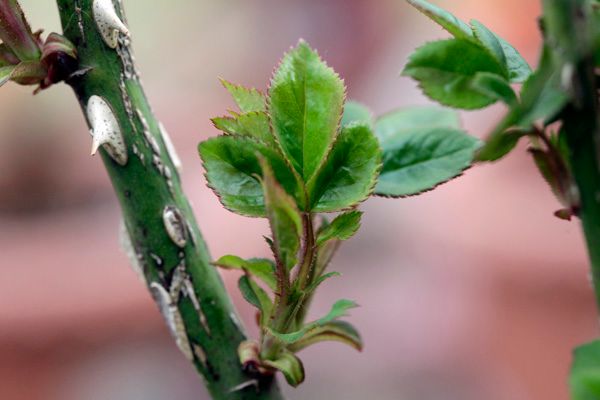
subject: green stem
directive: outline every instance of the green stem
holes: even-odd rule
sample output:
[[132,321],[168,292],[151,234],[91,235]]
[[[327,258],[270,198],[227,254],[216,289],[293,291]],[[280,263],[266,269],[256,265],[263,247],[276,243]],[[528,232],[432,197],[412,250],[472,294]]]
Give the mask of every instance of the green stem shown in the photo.
[[304,232],[303,235],[303,243],[302,256],[297,275],[298,284],[297,287],[301,290],[305,289],[307,285],[311,283],[313,272],[313,268],[316,251],[316,246],[314,234],[313,217],[311,213],[303,213],[302,219]]
[[[57,0],[65,36],[76,45],[82,72],[69,81],[83,109],[92,95],[100,96],[107,102],[114,113],[124,136],[128,159],[124,166],[118,165],[102,147],[100,152],[121,206],[126,227],[148,285],[159,285],[168,290],[172,287],[176,268],[182,269],[193,287],[193,294],[172,296],[174,305],[181,315],[184,327],[183,338],[188,340],[194,365],[203,376],[206,384],[214,399],[283,399],[274,379],[264,378],[259,382],[242,372],[237,353],[238,346],[245,337],[218,273],[209,263],[210,257],[194,218],[189,204],[181,189],[181,183],[159,123],[153,114],[143,91],[133,59],[129,39],[121,33],[117,49],[112,49],[103,41],[93,17],[92,0]],[[177,242],[169,235],[164,220],[165,208],[178,210],[186,240]],[[117,12],[123,16],[121,2],[115,1]]]
[[[271,326],[275,331],[285,333],[295,329],[303,322],[307,305],[310,301],[310,296],[306,296],[303,291],[312,281],[313,267],[316,254],[316,248],[313,221],[313,217],[311,213],[304,213],[302,217],[303,229],[301,258],[297,266],[297,273],[292,285],[289,289],[290,291],[287,296],[282,297],[281,301],[277,305],[277,309]],[[262,341],[262,352],[261,357],[264,359],[274,359],[278,354],[282,346],[278,339],[267,333],[266,333]]]
[[562,70],[564,84],[569,86],[573,99],[563,116],[563,128],[567,134],[572,170],[579,192],[581,204],[580,214],[591,263],[592,278],[597,304],[600,310],[600,131],[600,119],[598,107],[597,89],[594,71],[595,67],[592,35],[593,23],[591,17],[592,7],[589,0],[544,0],[544,21],[548,38],[551,45],[555,47],[559,58],[556,66]]

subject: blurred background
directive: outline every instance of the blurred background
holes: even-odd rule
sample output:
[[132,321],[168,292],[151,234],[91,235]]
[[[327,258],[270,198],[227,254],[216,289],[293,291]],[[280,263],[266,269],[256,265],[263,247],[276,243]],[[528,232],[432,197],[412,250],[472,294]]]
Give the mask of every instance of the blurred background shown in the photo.
[[[587,261],[578,223],[560,221],[551,215],[559,207],[525,153],[525,146],[498,164],[474,167],[459,179],[419,197],[400,200],[369,199],[361,232],[340,250],[332,268],[345,276],[328,282],[315,303],[313,315],[319,315],[340,297],[355,299],[362,307],[352,311],[351,321],[361,329],[366,346],[361,354],[336,343],[318,345],[300,354],[307,369],[307,381],[297,390],[286,388],[290,399],[462,400],[567,400],[566,380],[572,347],[598,334],[593,298],[587,275]],[[201,380],[175,347],[149,295],[130,268],[118,245],[119,208],[99,158],[88,157],[91,141],[74,96],[64,84],[32,97],[32,88],[8,84],[0,93],[0,400],[121,400],[208,399]],[[397,76],[412,49],[425,41],[448,36],[401,0],[173,0],[169,1],[125,0],[139,66],[155,112],[167,127],[185,165],[183,180],[214,258],[231,252],[245,256],[267,256],[261,236],[268,231],[264,221],[243,218],[225,211],[204,183],[196,143],[217,133],[208,120],[233,106],[217,77],[264,89],[274,66],[284,51],[303,37],[344,77],[351,98],[368,104],[379,114],[401,106],[428,103],[411,80]],[[463,19],[477,18],[515,45],[530,63],[535,64],[540,40],[535,21],[540,12],[538,1],[506,0],[440,0],[435,3],[450,9]],[[60,31],[58,15],[53,0],[21,0],[35,30]],[[462,114],[465,127],[482,138],[504,113],[501,106],[486,111]],[[235,286],[235,273],[223,276],[250,331],[256,333],[251,309],[242,302]]]

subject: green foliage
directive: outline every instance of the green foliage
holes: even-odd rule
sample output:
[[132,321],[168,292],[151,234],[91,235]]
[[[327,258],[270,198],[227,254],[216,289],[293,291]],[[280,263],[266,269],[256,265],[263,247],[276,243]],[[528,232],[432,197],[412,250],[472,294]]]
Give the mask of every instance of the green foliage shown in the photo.
[[479,92],[472,87],[473,80],[478,73],[484,72],[497,75],[501,78],[506,78],[506,72],[496,59],[485,49],[469,40],[459,39],[451,39],[428,43],[418,49],[411,55],[408,63],[403,71],[403,75],[411,77],[418,81],[425,94],[431,98],[445,105],[458,108],[471,109],[481,108],[494,103],[496,99]]
[[366,106],[360,103],[353,101],[347,101],[344,106],[344,109],[341,124],[343,128],[355,122],[359,123],[363,123],[369,125],[372,129],[373,121],[373,115],[370,109]]
[[597,340],[574,349],[574,361],[571,370],[569,382],[572,400],[597,400],[600,396],[600,341]]
[[[444,28],[456,38],[468,41],[485,50],[496,59],[500,66],[508,73],[508,77],[511,83],[520,83],[525,81],[531,73],[531,68],[514,47],[486,27],[481,22],[474,20],[471,21],[471,26],[461,21],[449,12],[438,7],[424,0],[406,0],[412,5],[435,22]],[[458,60],[462,57],[457,55]]]
[[[574,66],[559,62],[562,55],[570,53],[581,45],[565,35],[565,40],[571,42],[567,49],[556,53],[552,48],[552,43],[546,43],[537,71],[533,72],[517,51],[508,43],[478,21],[472,19],[468,35],[466,25],[447,12],[422,0],[407,1],[454,35],[454,39],[429,43],[415,51],[403,73],[416,79],[426,95],[442,104],[457,108],[471,109],[484,107],[501,100],[508,108],[508,113],[493,130],[475,156],[476,161],[496,161],[510,153],[516,146],[520,139],[527,136],[531,139],[532,145],[530,152],[540,172],[564,207],[555,214],[566,219],[577,212],[579,201],[567,160],[568,154],[561,152],[549,138],[547,127],[558,118],[567,105],[574,89],[565,87]],[[452,160],[451,165],[441,164],[440,175],[454,176],[470,165],[473,155],[479,144],[469,138],[462,132],[450,129],[448,134],[430,129],[427,134],[403,136],[396,154],[391,153],[386,142],[382,142],[384,153],[384,165],[375,193],[385,195],[406,195],[431,186],[427,179],[443,182],[435,173],[435,168],[426,168],[426,175],[415,174],[412,180],[405,176],[405,163],[409,163],[409,168],[419,164],[418,160],[427,154],[426,149],[443,149],[453,156],[447,158],[443,151],[439,154],[442,160]],[[569,12],[568,7],[561,6],[563,10],[545,18],[559,18]],[[524,82],[518,97],[510,84]],[[412,154],[417,161],[412,163],[406,153]],[[412,143],[418,137],[425,145]],[[395,178],[390,183],[385,180],[388,176]],[[410,182],[417,182],[417,187],[410,186]]]
[[331,223],[318,233],[317,240],[317,245],[320,245],[327,241],[332,239],[347,240],[355,234],[360,227],[360,221],[363,213],[359,211],[351,211],[339,215]]
[[221,80],[221,82],[231,95],[238,106],[242,113],[253,112],[262,112],[266,111],[266,103],[265,96],[259,91],[253,88],[246,88],[242,86],[233,84],[225,80]]
[[409,4],[410,4],[434,21],[454,36],[461,39],[470,39],[473,35],[469,25],[468,25],[457,18],[449,12],[438,7],[424,0],[407,0]]
[[[274,73],[267,96],[254,89],[249,89],[223,81],[240,110],[212,120],[223,135],[205,141],[199,145],[208,183],[226,208],[241,215],[268,218],[271,236],[265,237],[275,261],[225,256],[213,263],[218,267],[243,271],[239,286],[244,298],[260,311],[260,342],[246,342],[242,349],[243,363],[250,362],[265,372],[281,371],[293,387],[304,380],[303,364],[294,354],[312,344],[324,341],[339,341],[359,350],[363,347],[358,332],[348,323],[340,320],[355,303],[346,299],[337,302],[325,317],[308,323],[304,320],[313,295],[323,282],[340,274],[326,270],[341,242],[353,236],[359,229],[363,213],[355,209],[377,189],[377,194],[396,196],[420,193],[458,175],[470,165],[478,141],[462,132],[456,112],[437,107],[415,108],[375,118],[367,106],[354,102],[345,102],[345,88],[341,79],[304,41],[287,53]],[[499,74],[504,73],[494,58],[484,50],[465,41],[465,46],[483,54],[491,69]],[[331,223],[324,223],[315,231],[314,223],[317,213],[338,213]],[[471,92],[487,101],[496,100],[481,88],[470,88]],[[480,86],[492,92],[497,86],[484,84]],[[454,95],[459,96],[461,88],[457,85]]]
[[266,366],[276,369],[282,372],[286,379],[286,380],[291,386],[296,387],[304,381],[305,375],[304,368],[301,360],[290,351],[284,350],[275,360],[265,360],[264,362]]
[[244,136],[231,136],[214,137],[199,145],[199,151],[206,170],[206,176],[210,186],[215,190],[224,206],[230,210],[243,215],[265,217],[265,203],[263,189],[258,177],[262,174],[258,156],[259,155],[268,160],[278,181],[288,193],[295,195],[298,200],[302,200],[297,178],[289,168],[280,153],[265,144]]
[[245,300],[257,308],[261,314],[261,324],[267,323],[272,311],[272,303],[267,293],[260,286],[256,284],[252,278],[247,275],[243,275],[238,282],[238,286]]
[[517,96],[507,81],[495,74],[484,72],[479,72],[474,77],[472,83],[472,88],[482,94],[490,98],[504,102],[507,106],[512,106],[517,103]]
[[271,290],[275,291],[277,286],[275,263],[269,259],[255,258],[245,260],[237,256],[231,255],[227,255],[220,258],[216,261],[213,264],[221,268],[235,270],[235,269],[242,270],[265,283]]
[[486,143],[478,154],[478,161],[495,161],[503,157],[512,150],[520,138],[531,132],[536,123],[546,124],[551,122],[554,118],[565,106],[569,99],[568,95],[561,87],[559,74],[555,67],[555,62],[549,49],[547,47],[543,53],[538,70],[529,77],[522,88],[519,101],[512,103],[508,113],[489,136]]
[[264,191],[267,215],[273,236],[273,246],[276,252],[275,255],[277,261],[282,263],[285,268],[290,269],[297,264],[297,254],[299,250],[302,232],[303,228],[302,223],[302,218],[293,198],[285,192],[276,180],[270,167],[265,159],[261,159],[261,163],[263,174],[262,182]]
[[343,82],[333,70],[323,63],[317,53],[308,46],[305,42],[301,41],[296,48],[285,55],[273,77],[269,91],[269,109],[274,133],[278,140],[286,157],[301,177],[306,181],[310,180],[325,160],[337,136],[342,112],[345,94]]
[[268,145],[271,147],[275,147],[274,139],[270,131],[269,121],[265,112],[257,111],[251,111],[245,113],[239,114],[232,112],[230,116],[228,116],[213,118],[212,121],[215,127],[227,134],[234,135],[248,136]]
[[328,314],[321,318],[308,324],[296,331],[288,333],[281,333],[272,331],[275,337],[287,344],[293,344],[305,337],[308,333],[329,323],[345,315],[349,309],[354,308],[358,306],[355,302],[343,299],[336,302],[332,307]]
[[419,108],[406,109],[384,115],[376,123],[376,133],[383,149],[383,167],[375,191],[376,195],[395,197],[414,195],[431,189],[459,175],[470,166],[476,150],[480,145],[479,140],[461,131],[457,114],[453,111],[436,107],[417,107]]
[[356,350],[361,351],[363,344],[359,333],[352,325],[344,321],[332,321],[309,331],[300,339],[290,345],[290,349],[295,352],[299,351],[313,344],[326,341],[337,341],[348,345],[355,348]]
[[307,183],[307,188],[309,196],[311,209],[317,212],[333,212],[343,210],[354,206],[366,199],[373,191],[381,164],[381,151],[378,142],[371,129],[368,125],[354,123],[343,128],[328,158],[316,176]]

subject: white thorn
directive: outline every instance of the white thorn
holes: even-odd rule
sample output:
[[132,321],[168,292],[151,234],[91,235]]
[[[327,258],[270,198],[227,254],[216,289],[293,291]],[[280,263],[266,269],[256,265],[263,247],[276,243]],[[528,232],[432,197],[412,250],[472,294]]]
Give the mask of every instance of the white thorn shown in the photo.
[[173,164],[179,173],[181,173],[183,168],[182,163],[177,153],[170,136],[168,132],[162,123],[159,123],[160,132],[161,132],[165,146]]
[[93,15],[98,29],[104,41],[109,47],[115,49],[118,45],[118,36],[121,32],[124,36],[129,36],[129,30],[121,20],[117,13],[112,0],[94,0],[93,5]]
[[128,157],[126,145],[118,122],[111,108],[107,102],[99,96],[93,95],[89,100],[86,109],[88,118],[91,128],[90,133],[93,137],[92,150],[91,152],[93,156],[101,145],[117,163],[122,166],[127,164]]
[[187,231],[186,229],[187,225],[184,220],[184,218],[179,209],[173,206],[166,206],[163,212],[163,222],[166,230],[171,240],[180,248],[184,248],[187,242]]
[[157,282],[152,282],[150,285],[151,294],[158,305],[160,311],[163,316],[171,334],[179,348],[188,360],[193,361],[194,357],[186,331],[183,319],[176,305],[167,290]]
[[90,130],[90,133],[93,139],[92,143],[92,147],[90,155],[94,156],[97,152],[98,149],[102,144],[95,138],[92,130]]

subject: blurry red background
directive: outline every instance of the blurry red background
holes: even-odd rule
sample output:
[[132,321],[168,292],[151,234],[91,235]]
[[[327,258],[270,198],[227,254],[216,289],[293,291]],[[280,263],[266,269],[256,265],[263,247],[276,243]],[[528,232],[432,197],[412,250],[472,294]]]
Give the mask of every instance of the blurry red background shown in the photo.
[[[340,297],[354,298],[362,307],[352,312],[351,321],[361,329],[366,346],[362,355],[338,344],[319,345],[301,354],[307,368],[307,382],[298,389],[286,389],[290,399],[465,400],[566,400],[566,379],[572,347],[597,334],[595,310],[587,275],[587,262],[578,223],[560,221],[551,215],[558,206],[524,151],[518,151],[498,164],[474,167],[459,179],[417,198],[398,200],[372,199],[365,203],[363,230],[342,248],[332,267],[345,275],[328,283],[315,303],[315,316]],[[32,89],[9,84],[0,90],[0,306],[0,399],[38,400],[123,399],[207,399],[201,380],[175,348],[144,286],[136,279],[118,245],[119,210],[100,160],[88,157],[91,141],[74,97],[65,85],[31,96]],[[226,212],[204,183],[195,145],[216,132],[208,120],[232,106],[217,76],[263,89],[281,54],[303,36],[345,78],[350,98],[369,104],[378,114],[403,106],[428,103],[411,80],[397,76],[412,49],[426,41],[447,35],[400,0],[302,0],[159,1],[125,0],[137,58],[155,112],[169,130],[185,164],[184,183],[214,257],[233,252],[248,257],[268,254],[260,236],[268,231],[264,221],[247,219]],[[538,2],[513,0],[436,2],[466,20],[476,17],[515,45],[533,65],[536,61],[540,38],[537,30]],[[34,28],[59,31],[58,15],[53,0],[21,0]],[[489,110],[464,114],[465,127],[482,138],[503,113],[501,106]],[[251,332],[255,332],[251,310],[242,302],[235,286],[235,273],[223,276]]]

